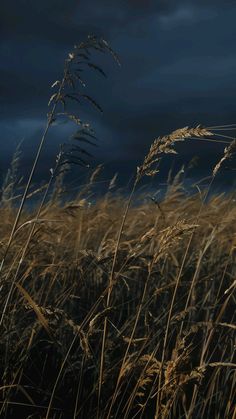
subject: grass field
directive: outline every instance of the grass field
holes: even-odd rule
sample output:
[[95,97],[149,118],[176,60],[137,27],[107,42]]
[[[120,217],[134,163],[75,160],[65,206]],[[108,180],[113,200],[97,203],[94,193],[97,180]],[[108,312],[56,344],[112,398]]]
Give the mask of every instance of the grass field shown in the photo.
[[[129,197],[113,192],[115,177],[111,182],[104,196],[90,203],[91,192],[96,186],[99,168],[93,172],[87,184],[72,202],[61,195],[63,173],[55,176],[61,161],[61,153],[57,156],[56,164],[39,205],[35,208],[24,204],[32,192],[32,180],[43,143],[54,118],[56,107],[64,98],[62,94],[68,75],[67,66],[58,92],[50,101],[53,106],[20,206],[13,205],[14,189],[18,158],[17,152],[3,186],[0,213],[1,292],[0,297],[1,314],[0,325],[1,330],[0,351],[1,357],[0,418],[82,418],[86,419],[131,418],[236,418],[235,397],[235,338],[236,212],[235,193],[216,195],[210,194],[212,184],[227,162],[235,156],[235,141],[229,142],[220,161],[210,172],[211,181],[207,190],[200,190],[190,195],[185,191],[178,175],[170,182],[163,198],[160,202],[140,198],[138,204],[134,197],[140,181],[147,176],[158,176],[158,164],[165,154],[175,153],[175,142],[194,139],[214,141],[216,131],[200,127],[179,129],[164,137],[155,139],[142,163],[138,168],[132,190]],[[90,143],[91,135],[80,140]],[[75,55],[70,54],[69,61],[73,61]]]

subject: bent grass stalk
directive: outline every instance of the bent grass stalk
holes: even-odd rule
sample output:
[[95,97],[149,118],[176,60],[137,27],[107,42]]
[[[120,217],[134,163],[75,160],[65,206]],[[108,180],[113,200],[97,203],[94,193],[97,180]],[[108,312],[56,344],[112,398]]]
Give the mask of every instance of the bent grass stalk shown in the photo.
[[[187,138],[196,137],[203,137],[212,135],[212,133],[199,125],[194,128],[185,127],[174,131],[169,135],[157,138],[151,145],[149,152],[146,156],[142,165],[137,168],[137,172],[133,187],[125,210],[119,231],[114,255],[111,272],[109,283],[109,289],[107,299],[107,308],[109,305],[113,286],[115,266],[120,243],[123,230],[127,216],[136,187],[140,180],[145,176],[154,176],[159,172],[158,168],[153,168],[154,166],[159,164],[161,159],[162,154],[177,154],[173,147],[174,144],[179,141],[183,141]],[[97,419],[99,416],[101,392],[103,376],[104,360],[105,345],[107,330],[107,318],[106,316],[104,323],[100,364],[99,386],[98,391],[98,400]],[[108,416],[109,417],[114,400],[113,398],[112,401],[109,411]],[[117,386],[118,388],[119,381],[118,377]]]
[[[187,257],[195,232],[194,229],[189,240],[187,246],[180,269],[176,282],[176,285],[173,294],[169,311],[164,339],[161,361],[160,371],[158,381],[158,387],[156,405],[156,410],[155,419],[159,419],[158,418],[160,407],[161,398],[162,396],[161,389],[162,371],[164,362],[167,343],[170,325],[173,309],[174,303],[176,296],[178,288],[180,284],[181,277]],[[231,157],[236,148],[236,139],[229,146],[225,148],[223,157],[222,157],[213,170],[212,177],[206,193],[202,202],[197,218],[196,223],[198,223],[200,217],[205,203],[208,197],[215,178],[222,165],[225,161]],[[197,275],[194,275],[190,288],[186,302],[185,307],[186,311],[190,300]],[[183,323],[182,321],[180,329],[180,334],[182,331]],[[212,131],[209,135],[213,135]],[[195,390],[196,393],[196,387]]]
[[[52,115],[50,116],[48,121],[43,135],[38,148],[34,162],[32,167],[24,193],[22,198],[21,203],[14,222],[11,232],[2,261],[1,260],[0,271],[1,272],[11,245],[16,231],[18,226],[18,225],[25,203],[32,181],[38,162],[45,142],[46,140],[47,134],[53,118],[53,115],[56,109],[56,102],[52,111]],[[2,323],[6,312],[6,311],[11,295],[15,285],[13,280],[5,303],[2,313],[0,321],[0,327]]]
[[[138,182],[137,178],[136,178],[126,206],[125,211],[123,215],[121,224],[119,230],[113,259],[111,271],[109,279],[109,282],[106,303],[106,308],[108,308],[110,304],[111,296],[114,283],[114,279],[116,263],[121,239],[124,227],[128,213],[132,200]],[[97,418],[99,419],[100,406],[100,402],[102,389],[103,376],[104,364],[105,346],[107,333],[108,324],[108,320],[106,315],[104,322],[101,353],[100,362],[100,368],[98,388],[98,397]]]
[[[70,67],[74,62],[83,64],[83,61],[76,61],[81,55],[81,50],[85,50],[87,52],[89,48],[93,48],[102,51],[106,50],[110,52],[115,60],[119,63],[118,57],[117,56],[106,41],[102,39],[98,41],[95,37],[89,36],[87,42],[74,46],[74,51],[68,55],[68,57],[65,61],[63,76],[61,81],[56,81],[51,87],[55,87],[59,86],[58,91],[52,95],[47,106],[53,105],[51,110],[49,113],[46,126],[38,147],[23,195],[21,201],[4,253],[0,266],[0,273],[1,273],[8,253],[15,235],[22,213],[37,166],[48,134],[49,128],[56,119],[56,111],[59,103],[62,102],[64,107],[64,111],[62,115],[67,116],[69,120],[72,120],[78,124],[83,122],[74,115],[67,114],[65,111],[65,99],[67,98],[79,102],[78,98],[74,95],[63,92],[68,82],[75,90],[75,84],[73,78],[74,74],[70,72]],[[11,286],[6,299],[0,321],[0,326],[1,326],[15,285],[15,281],[12,281]],[[40,214],[54,176],[52,175],[49,182],[41,204],[36,217],[36,221]],[[101,110],[100,106],[88,95],[83,94],[82,96],[89,102],[98,109]],[[23,257],[24,257],[35,228],[35,224],[34,222],[23,253]],[[101,73],[105,74],[100,68],[89,61],[89,57],[85,62],[88,65]],[[84,86],[84,84],[79,75],[76,73],[76,77]],[[22,261],[21,257],[15,277],[17,275]],[[80,161],[84,162],[81,158]]]

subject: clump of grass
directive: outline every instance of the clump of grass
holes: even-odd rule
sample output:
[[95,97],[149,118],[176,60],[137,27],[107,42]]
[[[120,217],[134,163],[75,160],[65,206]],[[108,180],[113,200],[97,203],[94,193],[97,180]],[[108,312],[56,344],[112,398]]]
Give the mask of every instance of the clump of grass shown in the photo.
[[183,141],[188,138],[192,138],[196,137],[198,138],[211,136],[214,134],[205,128],[199,125],[192,128],[186,127],[173,131],[171,134],[155,139],[150,148],[149,152],[145,158],[143,164],[137,168],[137,179],[140,180],[144,175],[149,176],[154,176],[159,172],[159,168],[152,169],[154,164],[157,165],[160,163],[161,157],[164,154],[178,154],[173,147],[176,142]]
[[[42,200],[35,216],[24,205],[32,178],[28,182],[18,211],[3,197],[0,214],[8,222],[0,225],[0,252],[2,259],[0,300],[2,312],[0,351],[1,357],[0,416],[12,418],[26,417],[39,418],[157,418],[182,417],[189,418],[216,417],[233,417],[235,410],[234,398],[235,392],[235,263],[236,211],[234,194],[215,196],[209,193],[211,185],[224,162],[233,156],[235,144],[231,143],[213,171],[212,180],[205,196],[198,193],[190,195],[184,193],[184,186],[177,174],[159,205],[150,200],[132,206],[132,198],[139,181],[146,175],[153,176],[158,173],[160,160],[166,154],[175,153],[174,143],[195,137],[213,141],[216,134],[215,128],[186,127],[154,141],[138,170],[130,198],[113,193],[116,177],[111,180],[106,193],[92,204],[87,203],[102,167],[95,168],[83,189],[73,200],[62,202],[64,171],[70,163],[68,149],[59,152]],[[91,67],[101,73],[102,69],[89,61],[89,47],[101,50],[101,45],[92,38],[68,55],[63,81],[57,81],[53,86],[59,90],[50,99],[49,127],[56,117],[67,117],[80,125],[80,130],[74,135],[87,145],[96,139],[75,114],[56,112],[56,107],[67,99],[78,101],[75,93],[65,91],[66,84],[74,90],[74,68],[72,72],[67,69],[80,57]],[[9,180],[9,188],[2,188],[14,196],[12,184]],[[103,41],[102,46],[111,52],[110,46]],[[54,191],[48,200],[50,188]],[[14,164],[11,169],[15,179]],[[77,159],[85,167],[84,160]]]
[[223,157],[220,160],[216,165],[213,170],[213,176],[215,177],[219,171],[222,166],[223,163],[227,160],[231,158],[236,151],[236,140],[233,140],[228,147],[225,148]]

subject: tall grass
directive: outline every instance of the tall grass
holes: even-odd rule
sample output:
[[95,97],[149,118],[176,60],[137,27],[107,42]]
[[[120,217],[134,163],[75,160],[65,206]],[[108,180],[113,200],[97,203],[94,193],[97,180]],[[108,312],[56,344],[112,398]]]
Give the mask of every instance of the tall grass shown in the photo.
[[[18,211],[13,204],[19,155],[17,151],[3,187],[0,211],[2,220],[0,241],[1,271],[1,352],[0,417],[11,418],[192,418],[230,418],[235,416],[235,279],[236,217],[235,194],[211,195],[210,190],[215,178],[234,155],[235,143],[229,143],[222,158],[211,172],[211,181],[205,193],[187,194],[178,174],[169,186],[161,202],[141,200],[138,205],[132,201],[134,194],[143,176],[158,176],[160,160],[167,154],[176,153],[175,143],[197,137],[205,141],[225,141],[223,127],[198,127],[178,129],[169,135],[154,140],[147,155],[138,168],[132,191],[129,197],[113,192],[116,176],[112,179],[106,193],[91,205],[87,198],[95,187],[101,167],[95,169],[85,187],[73,201],[61,201],[64,169],[75,162],[86,166],[80,142],[75,156],[74,150],[66,148],[60,150],[36,213],[25,205],[46,136],[43,136]],[[90,38],[87,44],[82,44],[67,58],[63,79],[53,85],[60,90],[49,100],[53,107],[49,115],[46,134],[56,116],[78,121],[81,130],[74,136],[86,144],[95,141],[94,133],[80,121],[75,114],[56,110],[65,95],[76,96],[73,78],[68,77],[68,68],[79,56],[100,72],[104,71],[90,61],[89,48],[111,50],[107,43]],[[64,91],[66,78],[75,93]]]

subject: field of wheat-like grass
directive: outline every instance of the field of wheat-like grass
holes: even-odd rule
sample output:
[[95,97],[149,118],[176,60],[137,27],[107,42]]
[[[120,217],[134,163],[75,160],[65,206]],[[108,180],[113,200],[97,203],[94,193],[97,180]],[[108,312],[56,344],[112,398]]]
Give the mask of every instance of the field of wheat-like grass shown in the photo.
[[[2,324],[0,349],[1,353],[1,415],[8,417],[88,418],[123,417],[154,417],[158,399],[160,417],[232,417],[235,385],[235,352],[234,298],[236,228],[235,224],[236,208],[233,196],[213,196],[203,205],[200,194],[184,196],[180,185],[172,185],[159,207],[153,202],[130,206],[120,240],[111,284],[110,278],[117,242],[117,238],[126,203],[124,198],[108,194],[93,205],[87,205],[86,199],[78,199],[61,206],[55,200],[45,204],[28,248],[19,268],[19,258],[27,238],[32,221],[31,211],[23,213],[22,227],[17,230],[3,268],[1,288],[1,312],[4,307],[14,273],[18,269],[18,276]],[[3,206],[1,210],[1,247],[2,257],[15,215],[13,207]],[[106,337],[103,345],[105,318],[106,322]],[[109,286],[111,291],[108,305]]]
[[[100,106],[89,96],[77,90],[77,82],[84,87],[80,67],[87,66],[104,75],[103,70],[91,61],[90,51],[109,52],[117,62],[117,57],[106,41],[90,37],[86,42],[76,45],[65,61],[63,76],[51,86],[57,91],[51,95],[45,130],[39,143],[25,187],[20,189],[17,174],[20,156],[18,148],[1,189],[0,212],[1,221],[0,228],[0,418],[63,419],[80,419],[183,418],[189,419],[212,418],[236,418],[235,398],[236,368],[235,352],[236,214],[235,193],[213,195],[212,189],[215,179],[235,155],[236,143],[232,136],[224,135],[224,130],[235,129],[236,125],[204,128],[200,125],[178,129],[168,135],[156,138],[136,171],[129,195],[115,190],[116,175],[111,181],[103,196],[91,200],[101,168],[97,166],[90,176],[87,183],[73,199],[63,193],[64,176],[72,165],[80,165],[87,171],[91,147],[96,146],[96,137],[90,126],[79,119],[74,107],[69,113],[68,102],[86,100],[101,111]],[[149,177],[159,176],[160,162],[166,155],[176,154],[175,144],[182,141],[190,142],[193,138],[199,141],[226,142],[224,153],[209,174],[210,180],[207,189],[195,188],[195,194],[185,189],[180,172],[170,181],[161,199],[147,199],[150,192],[138,193],[141,182]],[[47,183],[40,187],[33,187],[33,181],[42,149],[54,123],[62,118],[79,127],[69,144],[62,145]],[[41,196],[36,205],[27,204],[34,195]]]

